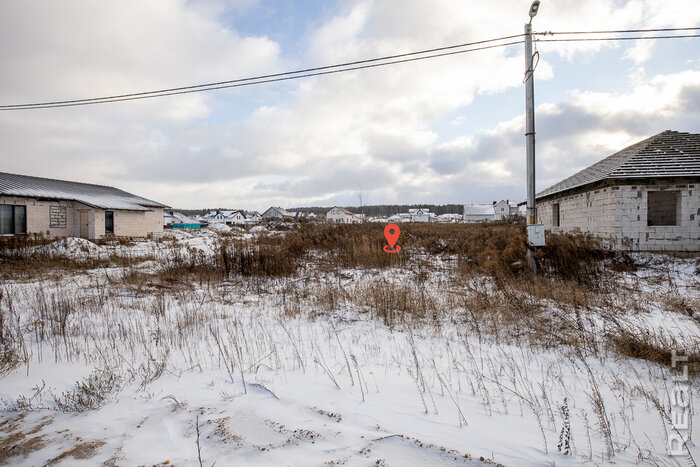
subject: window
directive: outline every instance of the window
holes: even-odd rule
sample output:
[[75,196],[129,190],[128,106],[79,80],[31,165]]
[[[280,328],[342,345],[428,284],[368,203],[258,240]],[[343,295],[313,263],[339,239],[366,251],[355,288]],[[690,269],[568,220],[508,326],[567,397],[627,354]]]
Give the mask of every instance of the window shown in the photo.
[[4,205],[0,205],[0,235],[5,235],[26,234],[26,206]]
[[105,234],[114,234],[114,215],[113,211],[105,211]]
[[556,227],[560,226],[560,204],[555,202],[552,206],[552,225]]
[[680,203],[679,191],[649,191],[647,202],[647,226],[673,226],[678,225],[677,221],[680,216],[677,215]]

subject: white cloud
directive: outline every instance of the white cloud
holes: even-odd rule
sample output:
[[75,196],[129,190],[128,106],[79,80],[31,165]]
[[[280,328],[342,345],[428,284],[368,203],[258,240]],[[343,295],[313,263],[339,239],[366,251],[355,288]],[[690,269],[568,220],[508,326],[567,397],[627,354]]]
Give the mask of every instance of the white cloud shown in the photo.
[[[361,190],[371,202],[480,201],[522,195],[519,179],[524,167],[523,118],[503,113],[502,123],[479,135],[472,134],[490,101],[475,96],[499,96],[505,91],[522,88],[523,66],[522,45],[260,87],[99,106],[34,112],[0,112],[0,150],[3,154],[3,170],[113,184],[179,207],[224,206],[264,209],[269,204],[353,203]],[[288,60],[286,48],[261,34],[243,35],[229,25],[227,15],[253,14],[264,0],[128,1],[105,3],[80,0],[69,2],[31,0],[4,5],[0,21],[0,41],[19,45],[0,49],[0,78],[0,103],[12,103],[58,98],[73,98],[161,88],[361,59],[522,32],[530,1],[513,0],[465,4],[462,0],[444,0],[429,4],[421,0],[341,0],[339,10],[307,35],[304,57]],[[584,89],[554,96],[538,108],[538,149],[543,185],[626,144],[664,129],[698,123],[697,112],[686,107],[697,98],[698,72],[658,74],[649,68],[651,46],[641,43],[620,53],[644,68],[630,76],[626,65],[603,71],[627,77],[628,90],[616,93]],[[683,26],[700,22],[700,7],[685,7],[683,15],[676,15],[684,2],[643,0],[560,1],[544,2],[534,22],[536,30],[616,29],[646,25]],[[575,63],[603,48],[620,47],[610,43],[550,44],[537,46],[543,53],[537,72],[538,81],[558,78],[551,61],[556,53]],[[444,127],[467,133],[445,143]]]

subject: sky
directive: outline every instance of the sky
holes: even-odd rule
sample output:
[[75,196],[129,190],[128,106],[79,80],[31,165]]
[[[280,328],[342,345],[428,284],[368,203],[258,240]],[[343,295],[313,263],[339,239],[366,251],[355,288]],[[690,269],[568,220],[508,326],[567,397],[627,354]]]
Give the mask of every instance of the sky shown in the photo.
[[[40,110],[0,111],[0,171],[109,185],[182,209],[228,207],[263,211],[270,206],[292,207],[373,204],[405,204],[488,203],[499,199],[525,200],[525,102],[523,45],[517,45],[372,69],[268,84],[128,102]],[[521,33],[529,15],[530,0],[495,0],[487,2],[456,0],[177,0],[100,2],[92,0],[4,0],[0,6],[0,105],[96,97],[221,81],[410,52]],[[700,133],[700,38],[613,42],[538,43],[539,61],[535,73],[537,192],[627,146],[666,129]],[[700,3],[695,0],[543,0],[532,27],[535,32],[700,26]]]

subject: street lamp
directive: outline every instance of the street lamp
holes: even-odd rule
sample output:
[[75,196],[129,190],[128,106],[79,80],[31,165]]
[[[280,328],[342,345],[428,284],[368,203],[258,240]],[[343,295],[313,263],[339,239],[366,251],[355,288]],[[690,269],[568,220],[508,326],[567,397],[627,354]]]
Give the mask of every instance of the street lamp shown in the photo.
[[532,4],[530,8],[529,15],[531,19],[530,22],[532,21],[532,17],[533,19],[537,14],[540,4],[540,0],[535,0]]

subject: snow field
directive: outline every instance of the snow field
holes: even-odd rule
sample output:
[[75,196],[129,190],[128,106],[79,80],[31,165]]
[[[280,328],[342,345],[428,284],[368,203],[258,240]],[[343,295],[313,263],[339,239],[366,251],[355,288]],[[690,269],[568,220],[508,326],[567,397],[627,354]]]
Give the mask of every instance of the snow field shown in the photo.
[[[107,268],[59,278],[3,284],[0,306],[17,326],[28,360],[1,378],[0,395],[5,409],[0,417],[0,444],[11,438],[20,454],[0,458],[11,465],[42,465],[64,455],[74,465],[198,465],[200,455],[204,465],[467,465],[493,462],[511,465],[671,463],[666,447],[670,425],[664,417],[673,370],[655,363],[623,357],[602,347],[595,337],[610,327],[609,309],[591,307],[577,319],[597,353],[584,348],[538,344],[522,332],[495,334],[476,328],[469,315],[447,291],[453,284],[444,263],[436,259],[428,281],[419,286],[414,272],[405,270],[339,271],[334,275],[301,271],[298,278],[237,280],[206,287],[172,288],[136,288],[118,280],[129,268]],[[650,307],[616,316],[616,325],[686,349],[699,345],[700,332],[695,321],[664,306],[664,295],[675,293],[695,304],[700,293],[691,265],[682,261],[667,270],[670,281],[645,280],[640,287]],[[368,297],[384,288],[422,290],[430,304],[445,311],[437,317],[390,319],[378,316]],[[171,248],[197,248],[209,255],[214,241],[205,236],[181,236],[176,244],[149,244],[124,247],[125,254],[155,257],[137,267],[154,271]],[[562,408],[565,398],[569,413],[571,456],[557,449],[565,420]],[[550,315],[576,320],[567,308],[549,303]],[[620,296],[620,308],[625,308],[634,293]],[[351,299],[323,299],[328,292]],[[637,274],[656,278],[652,269]],[[485,281],[483,290],[498,293]],[[693,393],[691,407],[697,407],[697,394]]]

